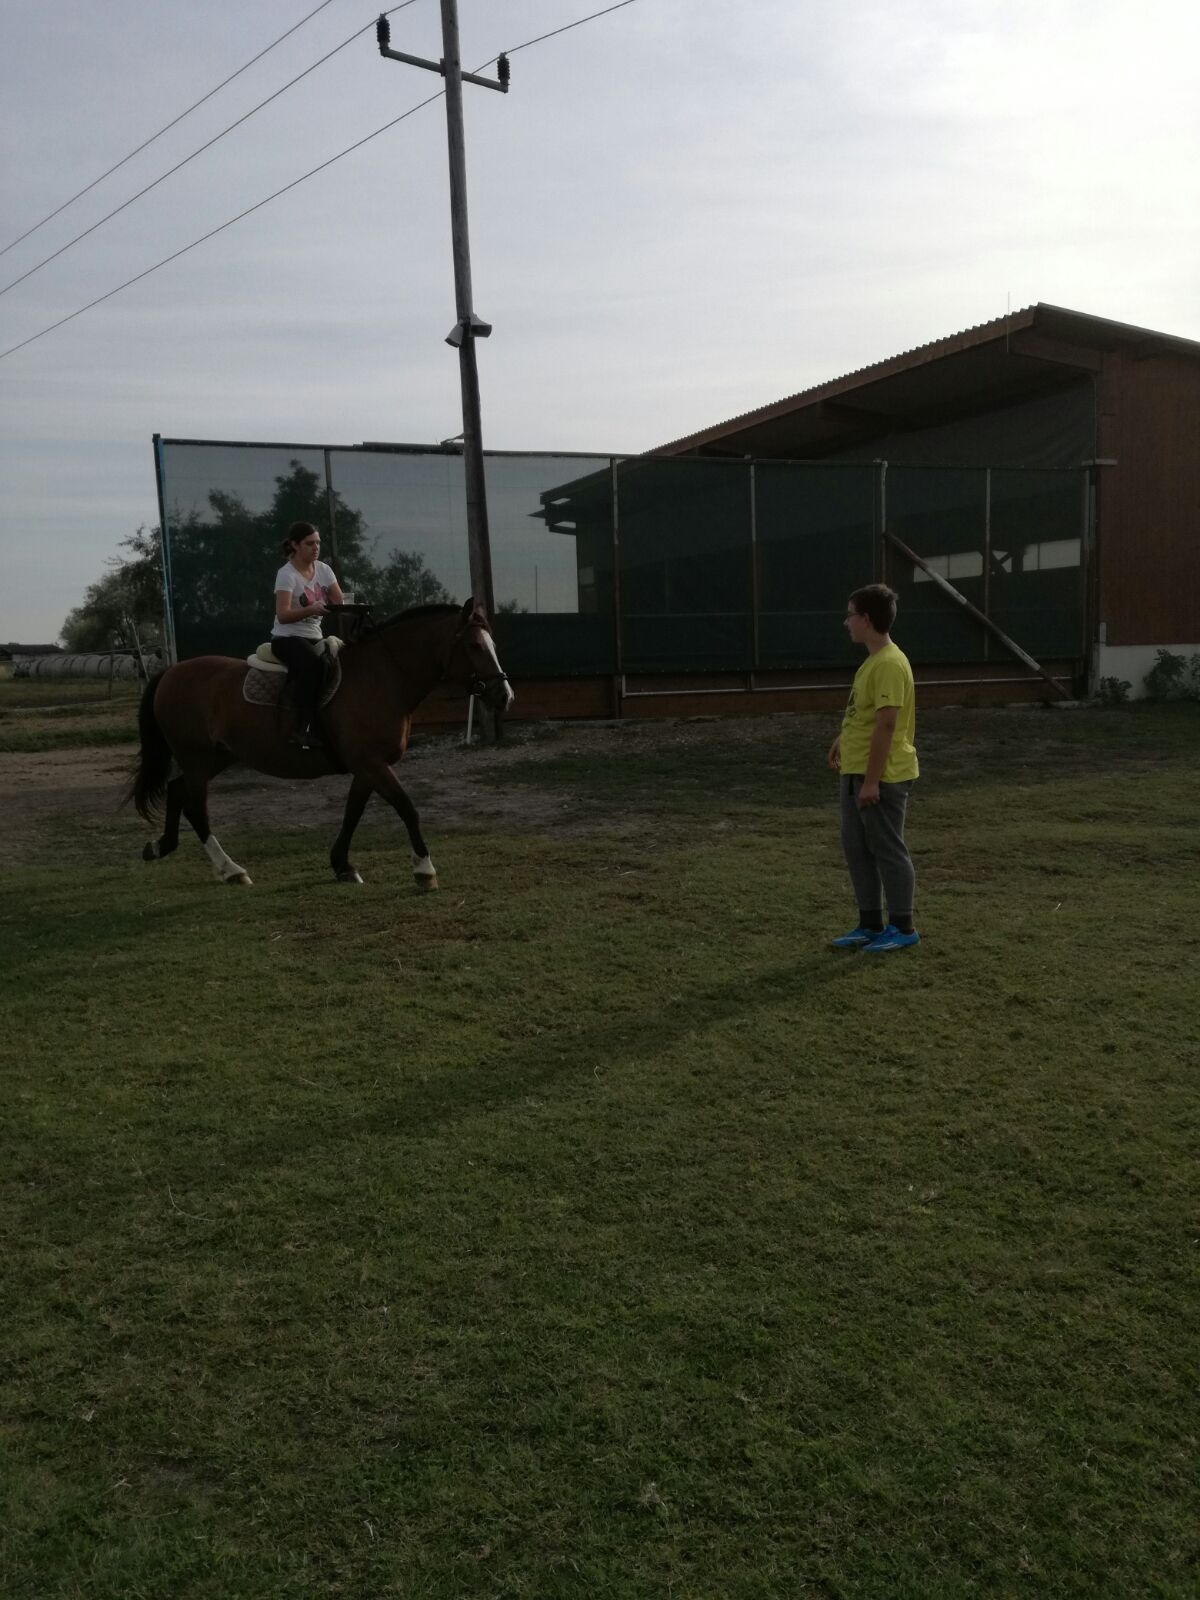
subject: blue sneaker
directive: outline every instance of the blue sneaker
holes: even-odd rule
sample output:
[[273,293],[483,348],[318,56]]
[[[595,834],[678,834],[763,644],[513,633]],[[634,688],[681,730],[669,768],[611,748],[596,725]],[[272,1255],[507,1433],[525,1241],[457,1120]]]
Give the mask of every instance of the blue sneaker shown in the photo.
[[889,924],[882,933],[875,936],[862,947],[862,953],[881,953],[914,946],[920,943],[920,935],[915,931],[903,934],[896,926]]
[[846,934],[831,940],[831,947],[837,949],[849,949],[860,950],[877,938],[882,936],[880,930],[874,930],[865,928],[860,925],[850,932]]

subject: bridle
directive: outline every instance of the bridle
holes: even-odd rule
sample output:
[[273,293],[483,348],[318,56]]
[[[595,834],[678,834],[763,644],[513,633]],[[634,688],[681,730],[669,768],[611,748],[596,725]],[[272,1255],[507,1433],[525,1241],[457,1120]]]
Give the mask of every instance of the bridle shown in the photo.
[[[474,668],[467,682],[469,693],[473,696],[486,699],[488,690],[494,685],[503,684],[511,688],[508,676],[499,666],[497,661],[497,671],[486,674]],[[483,631],[479,623],[469,622],[460,632],[460,637],[468,638],[471,628]]]

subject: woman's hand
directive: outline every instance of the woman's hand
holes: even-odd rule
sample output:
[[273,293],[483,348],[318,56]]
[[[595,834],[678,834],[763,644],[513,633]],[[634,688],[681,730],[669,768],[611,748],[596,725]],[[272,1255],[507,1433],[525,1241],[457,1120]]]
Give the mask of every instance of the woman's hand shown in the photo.
[[320,615],[324,613],[326,609],[326,603],[323,597],[319,597],[305,607],[305,613],[307,616]]
[[827,754],[827,766],[834,771],[840,771],[841,758],[840,753],[840,745],[841,739],[840,734],[832,743]]

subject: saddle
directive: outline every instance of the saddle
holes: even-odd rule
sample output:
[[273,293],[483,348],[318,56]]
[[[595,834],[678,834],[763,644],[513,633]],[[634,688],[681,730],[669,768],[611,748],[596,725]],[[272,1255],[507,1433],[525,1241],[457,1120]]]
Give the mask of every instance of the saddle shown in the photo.
[[[255,652],[245,659],[249,668],[243,686],[243,696],[247,703],[258,705],[277,705],[287,680],[287,666],[275,656],[270,642],[258,645]],[[318,704],[323,708],[334,696],[340,686],[342,673],[341,664],[338,658],[343,642],[339,637],[327,637],[321,640],[324,671],[323,684]]]

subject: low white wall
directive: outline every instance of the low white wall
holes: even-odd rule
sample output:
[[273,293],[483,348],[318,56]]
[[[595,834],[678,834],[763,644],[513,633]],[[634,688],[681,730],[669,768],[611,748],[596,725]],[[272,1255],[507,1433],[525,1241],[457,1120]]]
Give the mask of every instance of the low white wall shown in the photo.
[[1159,645],[1113,646],[1101,643],[1097,647],[1096,682],[1105,677],[1113,677],[1131,683],[1131,698],[1144,697],[1144,679],[1155,663],[1159,649],[1166,649],[1173,654],[1187,656],[1200,652],[1200,643]]

